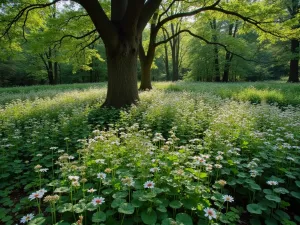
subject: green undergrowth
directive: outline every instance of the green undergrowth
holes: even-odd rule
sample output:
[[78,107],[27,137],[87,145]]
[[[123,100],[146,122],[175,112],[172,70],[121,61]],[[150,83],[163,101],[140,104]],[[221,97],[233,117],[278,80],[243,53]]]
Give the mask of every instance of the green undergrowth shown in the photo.
[[[31,213],[35,215],[29,224],[72,224],[80,222],[84,224],[153,224],[157,225],[176,224],[288,224],[298,224],[300,214],[295,209],[299,208],[300,178],[299,168],[300,160],[299,137],[300,106],[290,106],[270,104],[266,101],[254,104],[249,101],[237,101],[208,92],[194,91],[172,91],[164,89],[140,93],[140,104],[121,110],[100,108],[105,96],[105,89],[95,88],[62,92],[58,91],[54,96],[23,100],[17,100],[7,103],[0,108],[0,191],[0,221],[5,224],[17,224],[26,215]],[[97,196],[103,198],[105,202],[94,205]],[[41,198],[29,200],[32,193],[40,194]],[[144,188],[147,181],[153,182],[154,188]],[[208,217],[204,210],[212,212],[213,217]]]

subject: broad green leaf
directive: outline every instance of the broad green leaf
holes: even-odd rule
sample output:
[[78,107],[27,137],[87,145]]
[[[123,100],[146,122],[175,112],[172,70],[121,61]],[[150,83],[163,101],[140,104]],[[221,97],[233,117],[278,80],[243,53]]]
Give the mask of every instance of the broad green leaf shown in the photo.
[[275,195],[268,195],[264,196],[267,197],[265,198],[271,201],[274,201],[278,203],[280,203],[281,199],[281,198]]
[[130,203],[122,203],[118,209],[119,214],[120,213],[127,214],[129,215],[134,213],[134,206]]
[[182,203],[181,202],[177,200],[174,200],[170,202],[169,205],[171,208],[177,209],[181,207],[182,205]]
[[293,192],[295,191],[291,192],[291,195],[296,198],[300,199],[300,193],[298,192]]
[[192,219],[188,214],[184,213],[180,213],[176,215],[176,221],[180,223],[178,224],[183,223],[185,225],[193,225],[193,223]]
[[262,214],[261,206],[257,204],[248,204],[247,207],[247,209],[250,213],[255,214]]
[[144,223],[148,225],[152,225],[156,223],[157,219],[157,215],[155,211],[153,209],[151,212],[147,212],[145,209],[141,214],[141,218],[143,222]]
[[33,218],[28,224],[29,225],[42,225],[46,224],[45,221],[46,223],[46,219],[43,217],[35,217],[37,218]]
[[121,198],[116,198],[118,199],[114,199],[111,204],[112,209],[113,208],[116,208],[120,206],[121,204],[126,202],[126,200]]
[[97,212],[93,214],[92,218],[92,222],[96,223],[103,222],[106,220],[106,214],[104,212],[100,211],[101,212]]
[[72,206],[74,206],[70,203],[66,203],[62,205],[57,208],[57,210],[59,213],[70,212],[72,211]]

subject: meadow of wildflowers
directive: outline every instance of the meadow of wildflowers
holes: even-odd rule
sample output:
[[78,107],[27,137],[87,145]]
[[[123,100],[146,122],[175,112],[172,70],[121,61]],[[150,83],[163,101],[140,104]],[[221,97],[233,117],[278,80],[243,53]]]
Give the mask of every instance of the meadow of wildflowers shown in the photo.
[[104,99],[105,89],[94,89],[74,90],[58,93],[49,98],[40,97],[33,100],[13,100],[0,107],[0,171],[0,221],[4,224],[51,224],[64,225],[115,224],[126,225],[135,224],[162,225],[175,224],[179,225],[208,224],[264,224],[271,225],[276,224],[295,225],[300,223],[300,146],[300,110],[299,106],[269,104],[265,102],[259,104],[222,98],[214,94],[183,91],[157,90],[141,93],[141,103],[126,110],[113,111],[114,119],[109,124],[103,120],[113,114],[108,110],[104,111],[99,108]]

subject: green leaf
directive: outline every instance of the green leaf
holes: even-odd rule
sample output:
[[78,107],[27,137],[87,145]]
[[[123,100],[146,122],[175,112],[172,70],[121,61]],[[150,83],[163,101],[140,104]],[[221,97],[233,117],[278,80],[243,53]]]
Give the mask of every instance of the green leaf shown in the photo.
[[276,210],[275,213],[276,214],[282,219],[288,219],[289,221],[290,217],[286,212],[285,212],[281,210]]
[[167,218],[163,220],[162,219],[162,224],[160,225],[174,225],[172,224],[177,223],[171,218]]
[[93,211],[97,209],[98,207],[93,204],[91,202],[86,205],[86,209],[89,211]]
[[277,221],[275,219],[271,218],[267,218],[265,221],[265,224],[268,225],[277,225]]
[[163,205],[159,205],[156,209],[161,212],[167,212],[166,206],[165,208]]
[[255,214],[262,214],[261,206],[257,204],[248,204],[247,207],[247,209],[250,213]]
[[100,211],[101,212],[97,212],[93,214],[92,218],[92,222],[97,223],[104,222],[106,219],[106,214],[104,212]]
[[77,203],[79,204],[75,204],[73,207],[74,212],[77,213],[82,213],[86,208],[86,204],[84,203]]
[[126,198],[128,194],[128,192],[115,192],[117,193],[113,194],[113,198],[116,198],[114,199],[119,198]]
[[261,188],[258,184],[254,183],[251,183],[250,185],[251,189],[256,190],[261,190]]
[[176,209],[180,208],[182,205],[182,203],[181,202],[177,200],[174,200],[170,202],[169,205],[171,208]]
[[267,195],[265,196],[268,200],[272,201],[276,201],[274,202],[280,203],[281,199],[281,198],[275,195]]
[[57,210],[59,213],[70,212],[72,211],[72,206],[74,206],[70,203],[66,203],[62,205],[57,208]]
[[62,221],[59,221],[59,222],[54,225],[70,225],[70,223]]
[[273,191],[270,189],[265,189],[262,191],[266,194],[270,194],[269,195],[273,194]]
[[46,219],[43,217],[37,217],[35,218],[28,223],[28,225],[41,225],[45,224]]
[[134,206],[130,203],[122,203],[118,209],[119,214],[120,213],[127,214],[129,215],[134,213]]
[[300,181],[295,181],[296,184],[299,188],[300,186]]
[[300,199],[300,193],[298,192],[291,192],[291,195],[296,198]]
[[261,223],[259,219],[250,219],[250,224],[253,225],[261,225]]
[[192,219],[188,214],[184,213],[180,213],[176,215],[176,221],[185,225],[193,225],[193,223]]
[[70,189],[68,188],[70,187],[58,187],[60,188],[56,188],[54,191],[54,193],[68,193]]
[[125,199],[117,198],[118,199],[114,199],[111,204],[112,209],[113,208],[116,208],[120,206],[121,204],[126,202],[126,200]]
[[281,187],[277,188],[276,189],[275,187],[274,192],[282,194],[286,194],[290,192],[286,189]]
[[180,202],[182,202],[184,207],[188,209],[193,209],[191,208],[196,207],[197,203],[196,204],[195,200],[191,199],[184,199]]
[[133,199],[131,202],[133,206],[137,208],[143,205],[143,202],[138,200],[139,199]]
[[156,223],[157,219],[157,215],[155,211],[153,209],[151,212],[147,212],[146,210],[141,213],[141,218],[144,223],[148,225],[152,225]]

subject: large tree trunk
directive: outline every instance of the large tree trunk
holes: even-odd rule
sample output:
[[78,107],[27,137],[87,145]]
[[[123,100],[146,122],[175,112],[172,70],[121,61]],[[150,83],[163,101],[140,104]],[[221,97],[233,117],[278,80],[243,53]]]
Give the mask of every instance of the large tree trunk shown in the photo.
[[299,40],[294,39],[292,40],[291,41],[291,51],[293,55],[293,59],[290,60],[290,69],[288,82],[299,82]]
[[112,107],[119,108],[130,105],[136,103],[139,99],[138,95],[137,82],[137,46],[124,45],[120,43],[118,51],[111,51],[107,49],[106,53],[107,57],[108,77],[108,84],[106,102],[102,105],[105,107],[107,106]]

